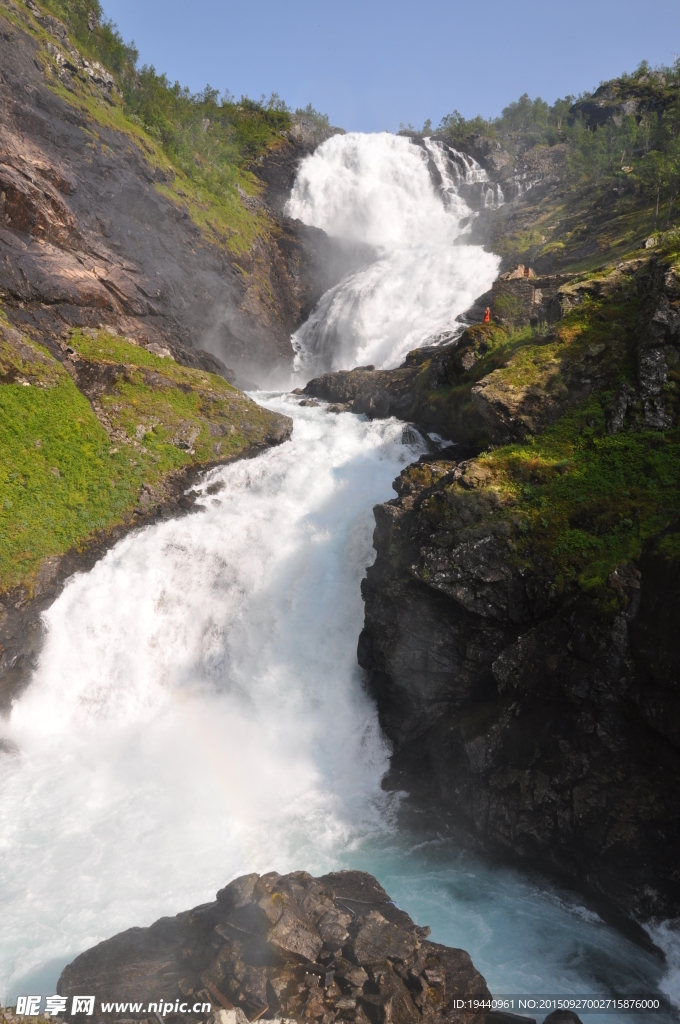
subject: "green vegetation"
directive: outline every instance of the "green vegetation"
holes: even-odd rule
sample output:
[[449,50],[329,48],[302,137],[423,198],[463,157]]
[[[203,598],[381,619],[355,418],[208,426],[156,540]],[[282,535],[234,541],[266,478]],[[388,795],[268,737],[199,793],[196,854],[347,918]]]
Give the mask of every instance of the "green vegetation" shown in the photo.
[[[467,420],[470,442],[479,446],[488,442],[488,425],[470,400],[474,384],[484,378],[488,391],[511,409],[517,425],[526,427],[522,439],[491,450],[470,463],[462,481],[437,484],[451,469],[446,465],[413,467],[414,481],[435,486],[427,505],[433,528],[477,522],[477,529],[498,531],[511,538],[512,558],[519,568],[538,570],[551,581],[554,594],[584,591],[605,607],[617,600],[606,580],[614,567],[638,558],[645,544],[680,520],[680,426],[662,432],[645,429],[640,401],[635,401],[627,428],[614,435],[607,433],[606,412],[623,384],[636,385],[635,351],[641,325],[650,311],[630,270],[582,276],[579,285],[603,292],[599,296],[589,293],[553,329],[508,331],[492,323],[469,328],[449,358],[447,381],[438,389],[427,392],[428,362],[422,370],[422,393],[435,414],[459,425]],[[680,408],[680,375],[672,373],[664,397],[677,425]],[[668,558],[680,558],[677,532],[671,531],[658,548]],[[584,399],[577,398],[581,379],[593,376],[603,382]],[[666,240],[666,249],[674,251],[678,243],[676,235]],[[551,400],[556,394],[562,405],[551,413]],[[524,413],[524,395],[530,395],[529,411]],[[465,369],[466,354],[477,360]]]
[[236,457],[251,444],[263,441],[272,417],[219,376],[182,367],[103,331],[91,336],[74,330],[69,346],[105,383],[99,402],[103,415],[100,420],[65,368],[42,347],[8,328],[5,320],[0,322],[0,593],[21,583],[29,588],[42,560],[84,543],[92,534],[129,520],[145,488],[151,502],[159,503],[165,496],[163,481],[170,472]]
[[45,557],[69,549],[95,530],[108,527],[135,503],[139,485],[124,459],[111,459],[108,436],[66,371],[39,346],[23,340],[23,356],[4,341],[0,347],[0,469],[0,591],[31,579]]
[[[196,95],[149,66],[138,67],[138,54],[134,44],[125,44],[113,22],[105,20],[99,0],[39,0],[42,9],[66,23],[71,39],[86,59],[98,61],[113,74],[117,90],[103,96],[83,73],[69,75],[60,72],[48,26],[26,10],[6,15],[31,30],[44,45],[41,55],[50,86],[66,101],[81,108],[92,120],[93,137],[97,138],[96,123],[124,132],[140,147],[151,164],[162,169],[167,180],[156,187],[172,201],[184,208],[210,241],[238,253],[248,252],[256,236],[272,229],[268,216],[262,209],[247,208],[243,200],[258,195],[262,185],[251,170],[265,152],[283,143],[282,132],[291,127],[291,114],[285,103],[274,93],[268,100],[235,99],[228,92],[220,98],[218,91],[208,86]],[[301,112],[323,126],[328,119],[310,106]]]
[[298,115],[314,121],[319,128],[329,128],[329,119],[327,114],[324,114],[314,108],[310,102],[305,108],[297,108],[295,112]]
[[116,75],[122,75],[135,67],[138,59],[138,52],[133,43],[126,45],[113,22],[105,18],[100,0],[43,0],[42,6],[65,23],[78,47],[86,57],[97,60]]
[[652,69],[643,61],[633,75],[625,75],[604,84],[593,94],[586,93],[578,98],[567,96],[550,106],[539,97],[532,101],[527,94],[504,108],[500,117],[487,122],[480,117],[468,121],[456,111],[442,119],[437,131],[452,142],[462,144],[475,134],[498,142],[515,155],[540,147],[565,146],[568,179],[571,183],[595,185],[603,189],[615,189],[618,195],[634,195],[654,198],[657,219],[662,206],[666,206],[666,227],[670,220],[680,184],[680,66]]
[[168,471],[192,463],[204,464],[218,459],[225,460],[240,452],[251,441],[262,440],[270,415],[218,375],[183,367],[169,359],[162,358],[104,331],[90,336],[74,330],[69,343],[85,362],[115,367],[115,377],[99,400],[114,433],[125,443],[135,439],[142,442],[134,452],[140,469],[156,479]]
[[523,446],[510,446],[483,458],[510,499],[507,514],[519,517],[520,539],[517,554],[548,566],[558,593],[575,583],[587,592],[603,588],[613,567],[638,558],[645,543],[680,517],[680,431],[677,427],[661,435],[653,431],[626,432],[612,436],[606,434],[603,401],[606,396],[595,396]]
[[284,103],[274,94],[267,103],[242,97],[238,103],[227,93],[221,100],[217,91],[208,86],[201,93],[193,95],[176,81],[172,86],[164,74],[158,75],[153,68],[145,67],[136,73],[133,84],[126,81],[125,108],[127,115],[135,120],[160,144],[171,163],[190,180],[219,197],[234,191],[237,183],[242,181],[244,168],[281,139],[280,132],[290,127],[290,115]]
[[262,211],[246,209],[238,189],[247,195],[256,196],[262,186],[247,167],[268,149],[281,143],[281,131],[290,126],[290,116],[284,104],[274,95],[266,105],[243,98],[237,104],[228,95],[220,100],[216,91],[208,87],[196,96],[176,83],[171,86],[164,75],[157,75],[153,68],[144,67],[135,77],[134,86],[125,90],[125,109],[130,120],[144,130],[162,150],[177,175],[170,184],[157,187],[168,198],[184,206],[209,240],[226,245],[235,252],[248,250],[256,234],[267,230],[268,218]]
[[638,247],[648,235],[680,224],[680,65],[653,69],[644,61],[635,72],[602,84],[594,93],[565,97],[550,105],[540,98],[532,99],[526,94],[507,106],[496,119],[465,119],[457,110],[443,118],[436,130],[428,120],[419,133],[410,126],[404,130],[411,134],[433,134],[455,146],[487,157],[496,163],[505,191],[514,189],[511,179],[516,172],[523,184],[546,181],[551,184],[532,199],[531,209],[492,229],[491,247],[512,262],[528,262],[542,270],[588,270]]
[[541,349],[546,343],[546,330],[544,326],[536,328],[526,327],[515,330],[505,328],[492,321],[487,324],[478,324],[466,329],[456,347],[446,358],[443,381],[434,389],[431,385],[431,360],[424,362],[416,383],[416,400],[412,416],[429,429],[439,432],[477,449],[486,445],[493,439],[488,425],[472,402],[472,388],[481,380],[497,370],[502,370],[504,377],[513,373],[513,356],[519,351],[524,352],[520,358],[532,360],[540,358]]
[[[76,43],[85,56],[98,60],[116,76],[123,93],[125,113],[144,127],[147,133],[160,144],[168,157],[186,176],[219,193],[235,181],[235,170],[255,159],[277,139],[280,131],[290,126],[290,113],[285,103],[274,93],[266,103],[264,96],[258,101],[243,96],[238,102],[227,92],[221,100],[218,91],[208,85],[201,93],[193,94],[178,82],[171,84],[165,74],[158,74],[153,67],[137,68],[138,52],[134,44],[125,44],[115,24],[105,19],[99,0],[42,0],[43,6],[65,22]],[[317,118],[323,117],[310,106],[308,113]]]

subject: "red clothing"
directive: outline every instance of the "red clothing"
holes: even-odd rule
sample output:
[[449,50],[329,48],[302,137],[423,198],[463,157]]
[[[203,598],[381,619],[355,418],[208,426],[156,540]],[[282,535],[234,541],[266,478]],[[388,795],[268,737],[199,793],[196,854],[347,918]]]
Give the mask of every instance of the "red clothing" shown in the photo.
[[483,322],[486,323],[490,322],[490,310],[487,306],[487,308],[485,311]]

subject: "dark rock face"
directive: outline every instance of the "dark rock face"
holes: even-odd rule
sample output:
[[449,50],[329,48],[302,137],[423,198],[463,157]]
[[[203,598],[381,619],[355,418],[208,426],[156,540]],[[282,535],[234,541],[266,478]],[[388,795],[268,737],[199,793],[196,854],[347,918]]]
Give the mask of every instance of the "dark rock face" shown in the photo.
[[[261,163],[254,168],[256,175],[266,184],[265,200],[271,208],[282,214],[294,183],[297,167],[301,158],[310,153],[329,138],[338,134],[346,134],[341,128],[320,125],[311,118],[299,115],[294,117],[292,128],[284,133],[289,145],[279,147],[263,158]],[[291,159],[293,151],[296,155]]]
[[391,415],[407,418],[412,411],[416,400],[415,386],[418,371],[415,365],[405,365],[395,370],[376,370],[372,367],[358,367],[349,371],[332,371],[310,381],[303,390],[304,394],[340,405],[357,414],[365,414],[370,418],[386,418]]
[[653,429],[663,429],[672,425],[673,419],[662,393],[669,376],[669,371],[675,369],[680,361],[680,313],[677,308],[677,301],[680,296],[680,288],[673,272],[669,269],[664,278],[664,286],[653,314],[641,338],[637,353],[638,375],[645,425]]
[[85,991],[101,999],[212,1003],[219,1024],[221,1007],[236,1015],[232,1024],[281,1017],[301,1021],[348,1021],[364,1024],[408,1024],[483,1020],[483,1016],[459,1010],[456,1000],[490,998],[487,986],[466,952],[427,941],[429,929],[416,926],[405,912],[399,910],[371,875],[349,870],[316,878],[305,872],[242,875],[217,893],[217,901],[157,922],[149,928],[132,928],[83,953],[62,971],[57,992],[68,996]]
[[[405,470],[395,485],[400,497],[375,509],[377,558],[362,586],[366,615],[357,653],[394,750],[389,786],[410,790],[416,799],[444,803],[460,826],[493,848],[557,872],[573,884],[638,919],[676,916],[680,911],[680,873],[677,856],[680,840],[680,752],[677,636],[680,629],[677,564],[665,559],[656,542],[641,559],[638,570],[629,565],[612,572],[609,582],[619,610],[607,617],[581,597],[559,606],[539,565],[528,568],[512,561],[513,526],[493,519],[495,493],[485,490],[479,463],[424,462],[422,468]],[[450,526],[432,529],[427,507],[443,488],[455,482]]]

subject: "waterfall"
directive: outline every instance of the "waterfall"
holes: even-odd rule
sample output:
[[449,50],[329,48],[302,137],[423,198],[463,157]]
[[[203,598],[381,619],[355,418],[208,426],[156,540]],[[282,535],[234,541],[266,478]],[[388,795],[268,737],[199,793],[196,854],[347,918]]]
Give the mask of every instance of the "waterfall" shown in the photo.
[[292,442],[259,457],[211,472],[202,487],[202,512],[141,530],[118,543],[88,574],[77,575],[46,614],[47,636],[35,677],[0,732],[15,753],[0,755],[0,991],[35,963],[76,952],[115,931],[209,900],[230,877],[252,870],[330,869],[363,836],[386,823],[390,803],[379,787],[388,754],[356,663],[356,641],[362,625],[361,577],[372,558],[373,504],[389,496],[391,480],[420,450],[401,444],[402,425],[300,409],[292,398],[262,396],[269,406],[296,416]]
[[[652,991],[663,973],[657,960],[610,929],[594,914],[549,886],[464,858],[443,839],[425,841],[397,829],[393,810],[399,798],[380,789],[389,754],[355,657],[363,616],[359,582],[372,559],[373,505],[392,497],[391,480],[422,451],[420,444],[402,444],[402,424],[299,406],[294,395],[260,394],[257,400],[294,418],[293,440],[254,459],[211,471],[200,486],[199,513],[141,529],[122,540],[88,573],[75,576],[45,615],[46,639],[33,680],[0,727],[0,992],[3,1003],[17,994],[53,994],[60,969],[79,952],[118,931],[207,901],[234,876],[248,871],[359,868],[373,872],[418,923],[433,925],[433,939],[467,949],[495,992],[594,992],[605,986]],[[296,337],[300,365],[308,369],[368,362],[393,366],[411,346],[453,327],[455,315],[492,282],[499,260],[464,242],[462,188],[487,188],[481,169],[429,139],[421,147],[402,137],[350,135],[332,138],[303,163],[291,199],[290,212],[335,234],[375,245],[376,262],[330,291]]]
[[460,184],[482,182],[486,177],[480,166],[452,151],[431,139],[418,146],[408,138],[383,134],[366,135],[353,133],[331,137],[302,163],[287,208],[288,214],[338,237],[374,245],[377,259],[366,268],[348,276],[323,296],[314,312],[293,337],[298,372],[306,378],[328,370],[370,364],[380,367],[398,366],[408,351],[438,337],[451,337],[461,328],[456,319],[478,295],[489,289],[497,273],[499,259],[478,246],[464,245],[461,222],[473,212],[459,194]]

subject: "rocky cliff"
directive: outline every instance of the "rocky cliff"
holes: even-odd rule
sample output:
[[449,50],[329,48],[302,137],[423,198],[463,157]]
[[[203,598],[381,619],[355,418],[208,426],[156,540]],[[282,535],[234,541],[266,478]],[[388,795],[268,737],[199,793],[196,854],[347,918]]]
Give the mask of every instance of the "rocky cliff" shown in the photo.
[[[348,870],[316,878],[301,871],[282,876],[274,872],[239,877],[217,893],[216,901],[156,922],[149,928],[131,928],[81,954],[63,971],[57,987],[61,995],[71,996],[85,991],[96,996],[97,1016],[101,1016],[101,1000],[144,1002],[144,1008],[132,1016],[146,1018],[146,1003],[160,1001],[162,1016],[179,1021],[197,1017],[186,1009],[196,1003],[214,1006],[216,1024],[239,1024],[260,1019],[331,1022],[335,1020],[368,1024],[416,1024],[421,1020],[452,1023],[484,1021],[485,1009],[462,1008],[465,1001],[490,999],[488,988],[466,952],[428,941],[429,928],[417,927],[406,913],[398,909],[372,875]],[[184,1009],[172,1011],[177,1002]]]
[[[678,544],[680,447],[678,377],[680,332],[677,240],[674,235],[653,258],[644,249],[620,264],[558,284],[560,318],[556,323],[507,330],[497,322],[470,328],[446,354],[431,353],[421,364],[421,425],[435,425],[454,441],[460,438],[455,410],[468,417],[463,438],[481,454],[475,458],[425,456],[395,481],[398,498],[375,508],[377,557],[362,587],[367,612],[358,652],[394,751],[388,785],[448,808],[458,825],[490,848],[554,872],[634,918],[677,916],[680,911],[680,880],[676,853],[680,839],[680,738],[677,733],[680,693],[674,638],[678,630]],[[400,386],[406,368],[393,372]]]
[[234,195],[230,225],[210,196],[197,196],[188,178],[172,164],[154,137],[125,115],[114,77],[99,65],[99,72],[80,54],[66,25],[36,4],[1,0],[0,11],[0,292],[10,319],[48,335],[58,335],[65,324],[81,327],[113,326],[149,344],[209,350],[242,375],[269,379],[292,361],[290,336],[335,274],[342,276],[355,254],[341,249],[333,270],[335,249],[322,233],[283,218],[280,208],[280,185],[292,179],[297,162],[330,132],[300,121],[274,137],[243,178],[250,192],[239,186]]

